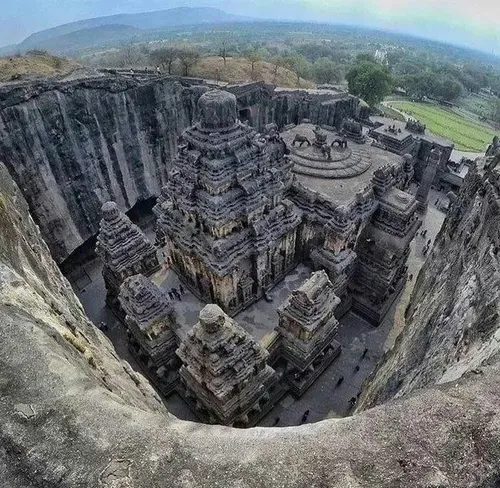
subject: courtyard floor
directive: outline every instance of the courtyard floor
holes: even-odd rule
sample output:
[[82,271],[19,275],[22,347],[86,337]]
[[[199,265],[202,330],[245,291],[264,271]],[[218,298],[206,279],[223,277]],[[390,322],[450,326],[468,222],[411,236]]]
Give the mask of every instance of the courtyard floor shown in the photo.
[[[411,252],[408,263],[408,273],[413,275],[413,280],[408,280],[404,289],[389,311],[380,326],[375,328],[359,316],[349,312],[340,321],[338,340],[342,346],[342,353],[325,371],[298,401],[287,394],[258,425],[264,426],[273,425],[279,416],[278,426],[298,425],[305,410],[310,410],[308,422],[314,422],[331,417],[342,417],[348,414],[349,399],[357,395],[365,378],[373,371],[382,355],[391,347],[404,326],[404,313],[419,271],[425,260],[422,250],[429,238],[433,241],[446,215],[434,205],[438,197],[444,204],[447,197],[431,190],[428,209],[424,216],[421,230],[428,229],[425,239],[419,233],[411,244]],[[107,328],[106,334],[113,343],[120,357],[129,362],[134,369],[140,372],[140,367],[128,351],[125,327],[105,305],[105,288],[101,273],[101,263],[97,258],[73,270],[68,277],[87,314],[96,325],[106,322]],[[276,309],[294,289],[298,288],[311,272],[305,265],[300,265],[272,290],[273,302],[261,300],[235,316],[235,320],[259,341],[264,343],[278,321]],[[178,316],[178,321],[182,324],[181,335],[188,331],[197,321],[198,314],[204,304],[187,290],[180,301],[175,301],[174,306]],[[168,410],[181,419],[195,421],[196,417],[178,395],[174,394],[164,401]],[[173,271],[163,268],[151,277],[158,286],[168,290],[179,287],[179,280]],[[143,229],[150,238],[154,239],[151,221]],[[337,381],[341,375],[345,378],[338,388]],[[369,350],[365,358],[361,359],[365,347]],[[416,186],[411,190],[416,193]]]

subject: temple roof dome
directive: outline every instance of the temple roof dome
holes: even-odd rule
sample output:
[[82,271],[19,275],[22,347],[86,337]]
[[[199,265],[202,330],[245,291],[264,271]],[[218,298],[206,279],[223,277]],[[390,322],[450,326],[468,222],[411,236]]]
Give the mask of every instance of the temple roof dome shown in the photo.
[[236,104],[236,96],[226,91],[218,90],[212,90],[205,93],[199,98],[198,105],[198,111],[200,119],[200,126],[204,129],[214,130],[231,127],[235,124],[237,119]]

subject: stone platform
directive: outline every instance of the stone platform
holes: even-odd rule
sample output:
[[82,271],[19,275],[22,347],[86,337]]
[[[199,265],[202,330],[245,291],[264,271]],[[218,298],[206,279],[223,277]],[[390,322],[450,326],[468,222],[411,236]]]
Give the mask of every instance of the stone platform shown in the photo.
[[[369,169],[372,163],[371,159],[366,155],[361,146],[341,148],[337,146],[331,147],[331,160],[323,155],[320,148],[313,144],[314,137],[313,124],[301,124],[301,125],[283,133],[282,136],[287,145],[290,150],[290,159],[294,163],[293,172],[299,174],[329,179],[334,179],[351,178],[363,173]],[[303,144],[301,147],[300,144],[292,145],[294,139],[296,135],[302,135],[307,137],[311,141],[311,145]],[[323,131],[326,135],[326,143],[329,147],[333,141],[340,136],[330,131]]]

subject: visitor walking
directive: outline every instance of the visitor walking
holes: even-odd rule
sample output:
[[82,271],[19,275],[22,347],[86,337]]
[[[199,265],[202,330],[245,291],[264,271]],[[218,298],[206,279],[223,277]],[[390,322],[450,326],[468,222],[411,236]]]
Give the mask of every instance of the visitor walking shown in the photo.
[[185,291],[182,285],[183,284],[179,284],[179,290],[181,295],[184,295]]
[[336,384],[337,387],[341,385],[344,380],[344,377],[342,376],[341,375],[338,379],[337,383]]
[[307,409],[302,416],[301,421],[301,425],[307,422],[307,421],[310,411],[311,410]]

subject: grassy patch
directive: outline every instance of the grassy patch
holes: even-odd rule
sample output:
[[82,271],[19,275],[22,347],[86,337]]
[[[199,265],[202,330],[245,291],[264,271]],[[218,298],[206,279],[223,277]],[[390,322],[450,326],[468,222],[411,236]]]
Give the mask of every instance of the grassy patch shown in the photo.
[[376,108],[381,111],[384,116],[392,119],[397,120],[404,122],[405,121],[405,117],[403,115],[389,107],[381,104],[378,104]]
[[61,57],[55,56],[43,51],[34,51],[22,56],[9,56],[0,58],[0,82],[22,79],[32,76],[48,77],[52,76],[57,77],[65,76],[79,66],[76,62]]
[[394,107],[405,112],[424,123],[430,131],[455,143],[455,148],[462,151],[483,152],[491,141],[495,133],[492,129],[478,122],[475,122],[456,113],[449,109],[426,103],[408,102],[401,102],[390,102]]

